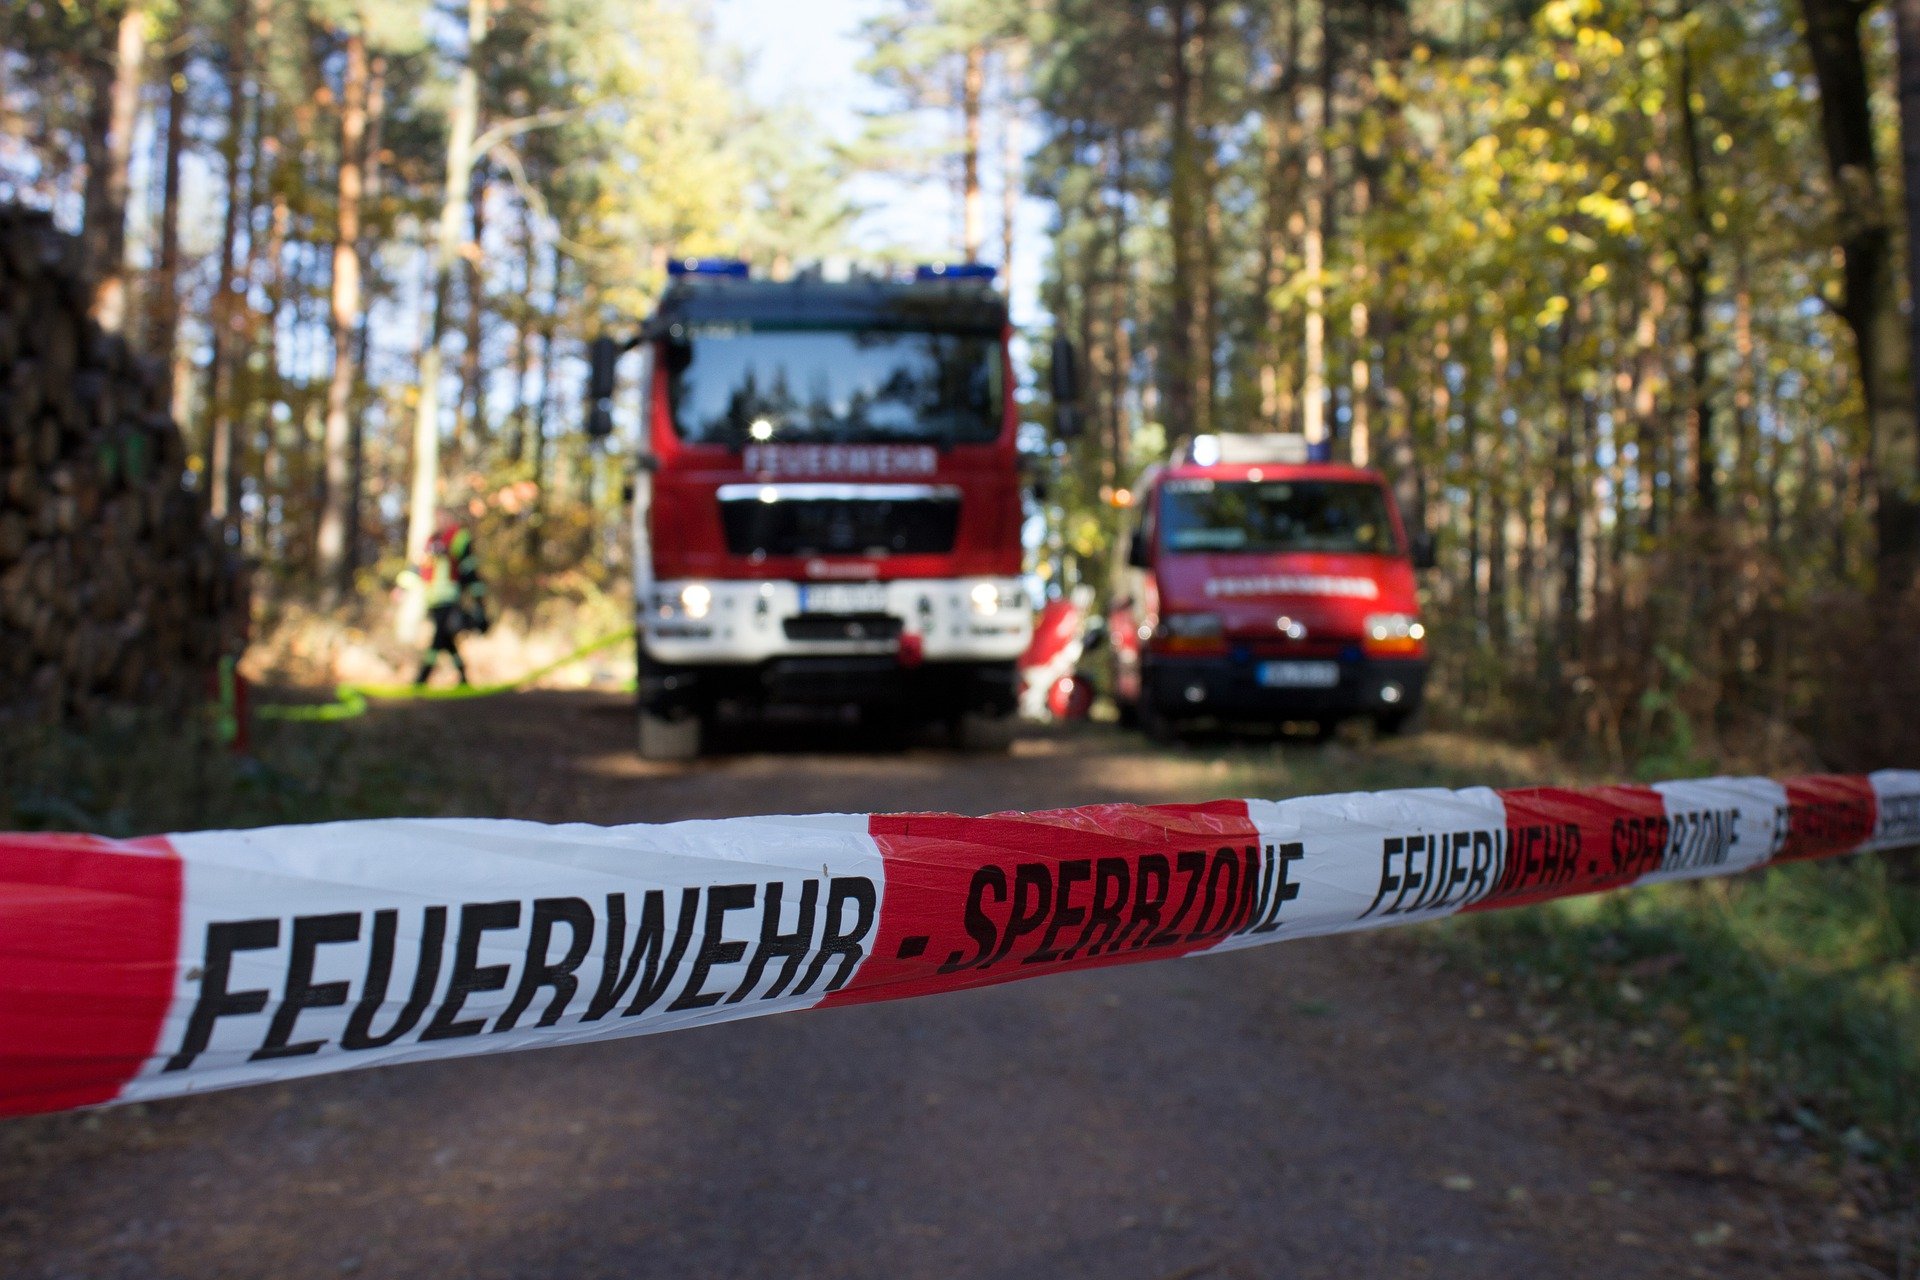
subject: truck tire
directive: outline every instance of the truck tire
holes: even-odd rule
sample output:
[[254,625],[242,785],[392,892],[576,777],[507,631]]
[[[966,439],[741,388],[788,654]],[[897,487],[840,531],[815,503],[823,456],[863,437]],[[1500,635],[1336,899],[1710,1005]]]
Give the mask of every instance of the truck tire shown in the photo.
[[961,749],[965,752],[987,754],[1004,754],[1010,750],[1016,734],[1017,717],[1013,715],[970,711],[961,714],[955,723],[955,737]]
[[638,751],[643,760],[662,762],[683,762],[697,759],[702,751],[704,725],[700,716],[688,715],[678,719],[670,719],[642,710],[638,717]]

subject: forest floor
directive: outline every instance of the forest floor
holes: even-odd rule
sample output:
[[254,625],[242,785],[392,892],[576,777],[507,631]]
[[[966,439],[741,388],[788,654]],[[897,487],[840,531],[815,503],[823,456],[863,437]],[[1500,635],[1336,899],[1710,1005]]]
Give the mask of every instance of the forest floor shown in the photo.
[[[1187,961],[1120,967],[919,1000],[778,1017],[617,1043],[400,1067],[0,1127],[0,1274],[25,1277],[273,1277],[1026,1276],[1208,1280],[1273,1276],[1911,1276],[1863,1176],[1704,1090],[1668,1056],[1521,993],[1497,971],[1465,965],[1431,928],[1311,940]],[[966,757],[934,745],[758,732],[695,766],[645,765],[630,750],[630,699],[603,692],[545,691],[503,699],[378,707],[368,731],[434,745],[450,779],[444,811],[613,823],[758,813],[938,809],[966,812],[1430,784],[1541,782],[1566,776],[1536,756],[1446,735],[1321,747],[1213,742],[1164,751],[1100,725],[1031,731],[1007,758]]]

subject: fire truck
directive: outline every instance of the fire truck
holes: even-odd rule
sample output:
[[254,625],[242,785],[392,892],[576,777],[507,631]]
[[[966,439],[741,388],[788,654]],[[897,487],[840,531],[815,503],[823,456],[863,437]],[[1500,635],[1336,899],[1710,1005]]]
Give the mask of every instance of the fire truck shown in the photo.
[[1403,729],[1422,703],[1428,667],[1427,632],[1421,616],[1415,575],[1435,562],[1431,536],[1408,533],[1389,487],[1379,472],[1316,458],[1303,436],[1221,434],[1196,437],[1181,457],[1142,476],[1125,572],[1115,592],[1111,627],[1116,705],[1157,737],[1172,737],[1194,720],[1312,723],[1323,737],[1347,717],[1369,717],[1384,734]]
[[947,723],[965,746],[993,750],[1009,742],[1016,708],[1015,663],[1031,638],[1031,610],[1021,576],[1023,511],[1009,317],[989,266],[924,266],[908,277],[757,279],[737,260],[689,260],[672,263],[668,288],[636,337],[596,339],[590,350],[589,433],[610,434],[617,365],[624,351],[642,352],[642,411],[633,487],[634,587],[638,643],[638,741],[647,759],[697,757],[717,717],[801,704]]

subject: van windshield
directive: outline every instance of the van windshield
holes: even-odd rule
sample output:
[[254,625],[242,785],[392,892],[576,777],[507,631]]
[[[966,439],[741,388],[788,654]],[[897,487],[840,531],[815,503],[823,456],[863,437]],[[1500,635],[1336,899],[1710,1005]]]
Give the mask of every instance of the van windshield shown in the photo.
[[997,339],[969,334],[901,330],[807,331],[757,330],[716,324],[689,328],[668,342],[666,351],[674,426],[688,443],[740,446],[759,442],[972,444],[993,442],[1000,434],[1003,409],[1002,362]]
[[1331,481],[1219,481],[1203,478],[1171,479],[1162,486],[1160,521],[1162,545],[1170,552],[1248,553],[1319,552],[1391,555],[1399,552],[1382,487],[1372,483]]

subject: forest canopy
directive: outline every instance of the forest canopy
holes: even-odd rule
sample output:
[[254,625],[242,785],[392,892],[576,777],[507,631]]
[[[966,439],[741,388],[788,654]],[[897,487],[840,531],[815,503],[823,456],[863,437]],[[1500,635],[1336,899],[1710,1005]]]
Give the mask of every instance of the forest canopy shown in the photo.
[[[1752,718],[1824,741],[1886,741],[1888,699],[1849,706],[1844,655],[1904,615],[1920,554],[1920,504],[1903,211],[1902,106],[1920,113],[1920,74],[1895,75],[1920,7],[1841,0],[1122,0],[905,0],[873,7],[863,28],[872,123],[861,139],[829,138],[800,103],[755,96],[750,62],[718,38],[707,10],[682,0],[25,0],[0,11],[0,198],[48,208],[85,237],[99,273],[94,315],[167,364],[198,487],[277,597],[353,600],[385,581],[375,564],[421,544],[438,502],[472,509],[517,579],[618,558],[620,469],[578,429],[581,344],[650,305],[670,254],[739,254],[770,275],[859,249],[848,179],[867,170],[950,179],[956,257],[1046,261],[1040,301],[1085,357],[1089,433],[1050,450],[1057,472],[1033,566],[1056,588],[1107,585],[1129,490],[1142,467],[1206,430],[1297,431],[1387,472],[1413,522],[1439,534],[1443,571],[1430,581],[1445,687],[1463,714],[1636,751],[1689,744]],[[1023,196],[1051,209],[1046,252],[1015,243]]]

